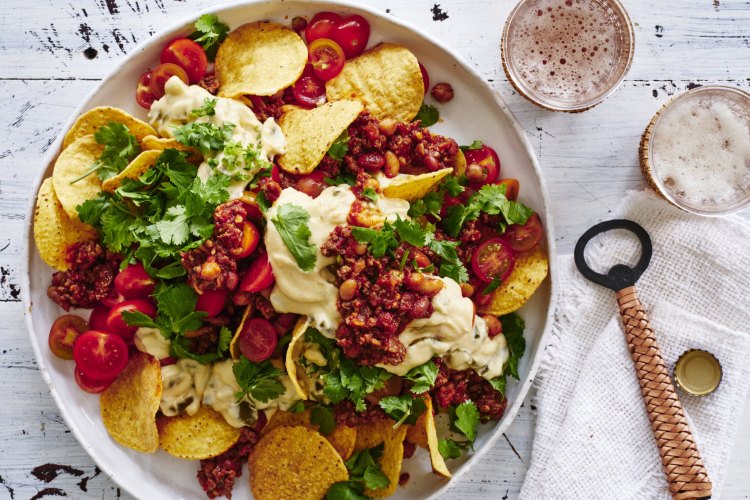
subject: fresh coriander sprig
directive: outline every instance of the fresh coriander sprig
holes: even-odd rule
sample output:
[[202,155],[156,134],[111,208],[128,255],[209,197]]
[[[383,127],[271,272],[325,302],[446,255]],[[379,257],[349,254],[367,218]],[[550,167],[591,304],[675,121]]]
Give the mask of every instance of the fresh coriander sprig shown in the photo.
[[414,425],[419,416],[426,410],[426,405],[421,397],[414,398],[411,394],[406,394],[399,396],[388,396],[381,399],[379,405],[388,415],[397,422],[393,425],[394,430],[404,423]]
[[71,181],[71,185],[96,172],[100,180],[105,180],[118,174],[142,151],[136,138],[123,123],[109,122],[108,124],[99,128],[94,134],[94,138],[98,144],[105,145],[100,156],[90,169],[77,178]]
[[284,204],[278,207],[277,214],[272,221],[282,240],[287,248],[294,258],[298,265],[303,271],[308,272],[312,271],[315,265],[317,258],[317,247],[309,242],[312,234],[309,227],[309,223],[310,217],[309,213],[299,206],[292,204]]
[[196,31],[188,36],[201,45],[205,51],[209,61],[214,61],[218,49],[220,45],[226,38],[229,32],[229,26],[220,21],[216,15],[210,14],[206,14],[199,17],[194,24]]
[[261,363],[254,363],[246,358],[241,357],[240,361],[235,363],[232,367],[235,378],[241,390],[234,395],[238,401],[249,395],[254,400],[265,403],[281,396],[285,391],[285,386],[278,380],[282,373],[279,369],[274,367],[269,359]]

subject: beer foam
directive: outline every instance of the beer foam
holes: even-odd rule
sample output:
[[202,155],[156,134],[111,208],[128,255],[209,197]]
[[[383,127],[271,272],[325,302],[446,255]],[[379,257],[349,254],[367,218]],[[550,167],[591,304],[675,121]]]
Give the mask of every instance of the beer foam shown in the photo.
[[586,100],[608,91],[618,77],[618,70],[627,61],[630,48],[626,33],[625,21],[603,0],[538,0],[527,2],[517,14],[510,32],[509,55],[510,61],[516,72],[534,91],[550,98],[566,101]]
[[683,203],[698,207],[708,207],[731,203],[747,196],[750,189],[750,118],[733,102],[714,97],[710,99],[695,99],[677,100],[665,110],[656,127],[652,141],[652,155],[653,169],[668,191]]

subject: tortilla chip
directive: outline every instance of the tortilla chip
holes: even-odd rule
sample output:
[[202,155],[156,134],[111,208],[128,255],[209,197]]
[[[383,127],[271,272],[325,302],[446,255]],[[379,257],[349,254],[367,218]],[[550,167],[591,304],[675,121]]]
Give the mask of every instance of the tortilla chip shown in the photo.
[[137,179],[147,171],[155,164],[157,159],[163,152],[159,150],[148,150],[142,152],[130,162],[130,164],[118,174],[109,178],[102,182],[102,191],[113,192],[122,184],[124,179]]
[[422,198],[435,189],[442,179],[454,171],[450,168],[446,168],[438,171],[418,175],[404,174],[400,174],[380,185],[383,186],[383,193],[386,197],[399,198],[411,202]]
[[278,157],[278,164],[285,171],[296,174],[307,174],[313,171],[321,161],[335,141],[357,117],[363,109],[362,104],[356,101],[343,100],[336,102],[328,103],[310,110],[296,107],[288,111],[281,116],[279,123],[287,142],[285,154]]
[[239,348],[238,341],[246,320],[252,315],[253,311],[253,307],[252,303],[246,306],[240,323],[236,330],[234,335],[230,343],[229,350],[231,356],[233,360],[238,360],[241,354]]
[[203,156],[197,149],[184,145],[173,138],[164,138],[151,135],[144,137],[140,144],[143,151],[152,150],[157,150],[162,151],[166,149],[175,149],[189,153],[187,161],[198,164],[203,161]]
[[219,48],[215,63],[215,72],[220,83],[219,96],[226,97],[236,97],[244,94],[263,96],[272,95],[294,83],[301,75],[308,60],[308,50],[304,41],[291,28],[275,23],[263,21],[245,24],[232,31]]
[[65,211],[72,220],[79,221],[76,207],[82,203],[97,196],[101,190],[101,181],[95,172],[71,184],[91,169],[102,153],[104,146],[97,143],[91,134],[78,139],[62,151],[55,163],[52,176],[55,192]]
[[372,448],[384,442],[391,433],[395,421],[389,418],[374,421],[367,424],[357,426],[357,437],[355,445],[355,451],[359,451],[365,449]]
[[[299,413],[294,413],[282,411],[276,411],[263,430],[263,434],[282,426],[303,426],[318,431],[320,426],[311,422],[311,416],[312,408],[308,408],[304,411]],[[333,446],[344,460],[348,459],[354,451],[357,433],[356,428],[350,427],[343,425],[336,425],[333,431],[325,437]]]
[[302,356],[303,337],[309,325],[309,321],[307,317],[303,315],[297,322],[292,332],[292,339],[287,349],[285,363],[286,371],[299,398],[303,400],[307,400],[309,396],[309,386],[304,368],[295,363]]
[[424,86],[420,69],[416,56],[406,47],[389,43],[382,43],[347,62],[340,74],[326,83],[326,91],[328,102],[346,99],[360,100],[369,112],[379,120],[390,118],[402,122],[410,122],[417,114],[423,101]]
[[35,244],[42,260],[55,269],[63,271],[69,269],[65,258],[67,248],[73,244],[96,239],[97,233],[91,226],[70,219],[60,203],[54,191],[52,178],[48,178],[43,181],[37,196],[33,227]]
[[404,450],[403,442],[407,432],[406,426],[401,425],[398,429],[392,430],[392,422],[388,433],[385,437],[383,453],[378,460],[383,474],[388,478],[390,483],[387,487],[373,490],[366,488],[365,495],[376,498],[380,498],[389,496],[393,494],[398,486]]
[[217,456],[225,452],[239,440],[242,431],[228,424],[222,415],[211,408],[203,405],[193,416],[183,413],[177,416],[169,417],[163,416],[157,419],[160,447],[170,454],[179,458],[191,460],[201,460]]
[[334,483],[348,480],[348,472],[342,459],[330,443],[317,432],[305,427],[279,427],[264,435],[255,446],[249,458],[250,484],[254,500],[299,499],[318,500],[325,497],[328,490]]
[[65,136],[62,145],[63,149],[67,147],[81,137],[94,134],[100,128],[107,125],[111,122],[123,123],[129,130],[140,142],[145,136],[157,134],[156,130],[149,124],[136,118],[125,111],[118,108],[107,106],[101,106],[91,109],[80,116]]
[[488,305],[480,308],[480,312],[496,315],[504,315],[515,311],[524,305],[546,278],[548,271],[548,259],[545,251],[538,245],[534,249],[516,257],[514,269],[506,282],[493,292],[491,300]]
[[160,364],[154,357],[137,351],[131,357],[127,366],[112,384],[101,394],[100,401],[102,421],[109,434],[119,443],[140,452],[153,453],[159,448],[159,437],[155,417],[160,405],[162,390],[162,384]]
[[467,162],[464,153],[459,149],[454,160],[453,170],[453,174],[457,177],[461,177],[466,172]]
[[427,408],[420,417],[417,423],[420,426],[420,419],[424,428],[433,471],[436,474],[445,478],[452,478],[451,474],[446,465],[444,458],[439,451],[439,443],[433,411],[432,398],[426,395],[423,399]]

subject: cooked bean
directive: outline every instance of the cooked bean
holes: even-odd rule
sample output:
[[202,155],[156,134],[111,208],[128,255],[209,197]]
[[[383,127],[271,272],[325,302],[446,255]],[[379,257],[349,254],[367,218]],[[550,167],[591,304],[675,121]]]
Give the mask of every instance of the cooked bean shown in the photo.
[[357,288],[357,284],[355,280],[351,279],[348,279],[343,282],[339,288],[339,295],[341,299],[345,301],[349,301],[353,299],[356,293]]
[[391,178],[395,177],[399,173],[400,167],[400,163],[398,157],[392,151],[388,150],[385,154],[386,165],[384,171],[386,177]]

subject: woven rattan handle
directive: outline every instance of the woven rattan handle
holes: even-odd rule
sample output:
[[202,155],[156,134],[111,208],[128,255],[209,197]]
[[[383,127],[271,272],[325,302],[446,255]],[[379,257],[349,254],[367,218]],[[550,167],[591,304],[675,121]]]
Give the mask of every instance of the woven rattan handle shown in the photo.
[[626,334],[628,346],[634,362],[642,394],[673,499],[684,499],[707,498],[711,496],[712,485],[694,440],[682,406],[677,396],[650,325],[648,318],[636,293],[635,287],[631,286],[618,291],[616,295]]

